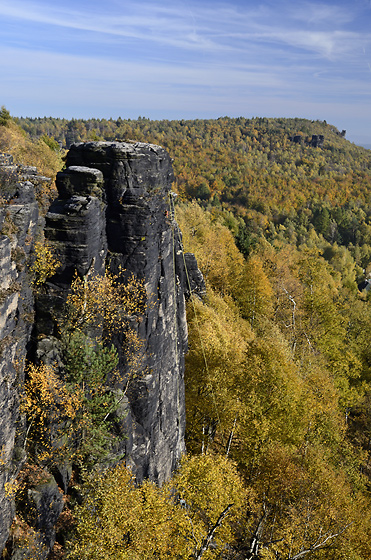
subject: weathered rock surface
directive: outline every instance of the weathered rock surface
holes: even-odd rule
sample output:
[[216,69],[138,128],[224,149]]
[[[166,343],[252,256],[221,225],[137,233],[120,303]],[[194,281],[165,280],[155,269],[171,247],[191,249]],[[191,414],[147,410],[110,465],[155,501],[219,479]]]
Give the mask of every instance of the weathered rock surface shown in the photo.
[[[2,550],[8,537],[10,526],[13,520],[15,509],[13,499],[16,477],[25,459],[23,448],[24,427],[19,407],[20,399],[24,378],[24,363],[32,332],[34,316],[34,302],[27,272],[27,261],[33,247],[38,221],[38,205],[35,199],[32,186],[26,181],[12,179],[6,194],[10,203],[0,209],[0,225],[2,229],[0,239],[0,551]],[[11,156],[0,158],[6,167],[12,164]]]
[[324,142],[324,136],[322,135],[312,135],[312,140],[311,138],[310,144],[312,147],[316,147],[323,148]]
[[[181,243],[169,211],[169,199],[173,175],[171,161],[167,153],[158,146],[143,144],[94,142],[72,146],[67,157],[67,170],[57,176],[58,199],[51,207],[46,217],[45,235],[63,265],[54,278],[50,293],[50,299],[66,292],[76,270],[80,276],[103,274],[106,266],[115,274],[131,275],[144,280],[148,302],[146,316],[135,325],[144,345],[141,372],[135,382],[130,382],[125,420],[120,419],[122,434],[126,436],[120,450],[139,481],[146,477],[161,483],[169,477],[184,449],[185,412],[184,407],[184,355],[187,345],[187,332],[185,314],[185,280]],[[41,318],[38,329],[43,335],[51,336],[55,333],[51,323]],[[44,296],[42,307],[49,307]]]
[[185,296],[187,299],[193,294],[197,295],[200,299],[206,295],[206,287],[204,278],[199,268],[198,267],[196,258],[194,254],[190,253],[184,253],[184,269],[185,277],[182,283],[185,287]]
[[[187,347],[187,330],[185,312],[185,299],[192,291],[202,296],[204,289],[203,279],[193,255],[183,255],[180,234],[172,216],[170,201],[173,172],[170,157],[161,147],[142,143],[93,142],[72,145],[67,158],[66,169],[57,176],[58,199],[53,202],[45,218],[40,220],[34,194],[34,184],[47,179],[38,176],[35,168],[14,166],[11,156],[0,156],[0,164],[11,176],[4,204],[0,211],[0,308],[0,552],[4,547],[15,512],[11,486],[26,458],[23,445],[27,427],[19,406],[24,380],[25,356],[51,363],[60,363],[60,350],[56,320],[66,298],[74,273],[86,278],[104,274],[106,268],[125,279],[131,274],[144,281],[147,298],[146,312],[141,316],[131,316],[131,324],[143,341],[140,372],[121,399],[115,425],[120,441],[111,458],[113,464],[123,458],[140,482],[145,476],[160,484],[170,476],[184,450],[185,409],[184,398],[184,357]],[[45,558],[55,539],[55,524],[63,506],[62,497],[52,476],[48,483],[30,488],[29,497],[37,512],[33,525],[39,536],[40,558]],[[37,229],[40,225],[61,266],[34,303],[27,268],[33,250]],[[66,493],[71,472],[69,465],[63,465],[54,474],[59,485]],[[111,388],[121,396],[127,379],[126,362],[122,354],[120,361],[122,385]],[[12,559],[23,558],[21,550],[14,550]]]
[[62,492],[59,488],[53,476],[50,476],[49,479],[28,490],[28,497],[33,506],[35,520],[34,524],[41,537],[40,542],[41,547],[48,551],[54,546],[56,533],[55,530],[55,525],[63,509],[64,504]]
[[[289,140],[295,143],[299,144],[303,144],[303,143],[312,147],[319,148],[323,148],[324,144],[324,136],[322,135],[314,135],[313,134],[311,138],[306,138],[300,134],[298,134],[293,136],[289,136]],[[336,133],[339,135],[344,136],[346,132],[347,131],[342,131],[342,133]]]

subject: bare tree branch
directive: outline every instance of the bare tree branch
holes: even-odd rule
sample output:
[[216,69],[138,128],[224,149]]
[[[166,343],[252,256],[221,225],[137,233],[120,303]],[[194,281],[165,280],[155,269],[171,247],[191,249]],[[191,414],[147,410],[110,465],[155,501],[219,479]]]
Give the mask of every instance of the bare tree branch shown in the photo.
[[229,436],[227,444],[226,457],[228,458],[233,437],[237,421],[237,414],[235,417],[233,426]]
[[250,547],[248,553],[248,555],[245,560],[251,560],[257,557],[259,549],[261,542],[261,538],[264,528],[267,516],[269,512],[264,503],[263,506],[263,512],[259,520],[255,530],[251,538],[250,543]]
[[315,543],[307,549],[293,556],[290,555],[286,560],[298,560],[306,555],[326,546],[330,541],[339,536],[353,523],[350,523],[344,527],[336,533],[324,535],[323,540],[317,539]]
[[228,514],[230,510],[234,504],[229,504],[223,511],[218,518],[216,522],[203,541],[200,548],[198,552],[196,552],[194,556],[195,560],[200,560],[202,556],[207,550],[209,547],[215,533],[215,532],[222,523],[224,519]]

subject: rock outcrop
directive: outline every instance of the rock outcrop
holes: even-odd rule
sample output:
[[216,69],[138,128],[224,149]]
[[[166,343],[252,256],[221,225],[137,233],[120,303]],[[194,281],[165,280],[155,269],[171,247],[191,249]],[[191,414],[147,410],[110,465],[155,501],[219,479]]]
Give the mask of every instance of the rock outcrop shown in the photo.
[[3,197],[8,202],[0,208],[0,333],[0,551],[4,547],[15,512],[13,496],[15,491],[17,475],[25,459],[25,452],[23,448],[24,423],[20,411],[20,399],[24,378],[24,364],[31,337],[34,320],[34,302],[27,270],[27,264],[36,234],[39,216],[38,205],[34,196],[33,185],[19,174],[21,169],[14,165],[11,156],[1,158],[2,168],[10,177],[8,182],[4,182]]
[[[324,146],[324,135],[314,135],[313,134],[311,138],[307,137],[304,137],[302,134],[298,134],[293,136],[289,136],[289,140],[297,144],[303,144],[312,147],[319,148],[323,148]],[[343,130],[344,134],[345,136],[345,130],[344,132]],[[341,135],[343,135],[342,132]]]
[[324,136],[322,135],[312,135],[312,138],[310,142],[310,146],[314,147],[323,148],[324,142]]
[[[136,278],[144,280],[148,301],[145,319],[137,323],[137,331],[144,344],[141,376],[130,386],[125,421],[121,428],[126,435],[124,452],[127,462],[139,481],[148,476],[160,484],[169,477],[184,449],[184,427],[185,423],[183,374],[187,337],[185,314],[185,286],[180,281],[184,268],[181,245],[176,226],[171,217],[169,203],[173,174],[170,157],[159,145],[93,142],[73,145],[68,153],[66,170],[57,175],[58,199],[54,202],[46,216],[45,235],[62,265],[50,286],[50,298],[63,298],[76,271],[81,276],[103,274],[106,267],[115,274],[133,274]],[[54,332],[51,320],[48,326],[43,317],[37,328],[45,336],[53,336]],[[43,297],[42,307],[47,308],[47,295]]]
[[[142,143],[92,142],[72,145],[66,160],[66,169],[57,176],[58,197],[51,206],[45,218],[40,222],[31,182],[19,179],[0,213],[3,235],[0,239],[1,291],[0,328],[1,365],[0,370],[0,480],[0,551],[4,546],[14,514],[12,484],[25,459],[24,444],[26,425],[18,407],[24,379],[24,364],[26,355],[34,359],[58,363],[59,353],[56,319],[62,308],[75,273],[84,278],[104,274],[106,269],[125,278],[132,274],[144,282],[147,302],[145,315],[130,317],[131,324],[143,342],[141,357],[141,371],[122,398],[115,428],[120,435],[116,463],[122,456],[139,481],[147,477],[160,484],[169,478],[185,448],[184,354],[187,348],[187,331],[184,300],[192,290],[202,296],[205,287],[193,255],[183,255],[180,234],[173,218],[171,189],[173,173],[170,157],[161,147]],[[62,265],[35,302],[27,274],[27,263],[33,250],[38,224],[43,226],[45,238]],[[38,512],[35,529],[42,535],[42,545],[50,550],[55,538],[55,523],[63,505],[52,476],[48,481],[35,486],[31,493]],[[62,490],[66,491],[70,474],[70,467],[64,465],[54,475]],[[123,385],[127,374],[125,358],[121,356],[120,363]],[[45,514],[48,500],[54,504],[49,516]],[[37,173],[34,169],[25,169],[24,174]],[[12,161],[2,161],[3,165],[12,166]],[[186,275],[186,262],[190,272]],[[114,389],[122,392],[122,386]]]

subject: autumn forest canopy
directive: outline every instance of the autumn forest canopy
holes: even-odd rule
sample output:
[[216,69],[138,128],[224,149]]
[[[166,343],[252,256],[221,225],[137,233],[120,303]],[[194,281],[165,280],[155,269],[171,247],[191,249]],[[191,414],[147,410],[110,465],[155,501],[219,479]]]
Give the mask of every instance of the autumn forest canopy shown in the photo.
[[[61,169],[63,152],[74,142],[104,140],[152,142],[164,146],[173,158],[176,198],[175,217],[183,236],[184,250],[195,254],[206,283],[206,297],[192,297],[188,302],[189,351],[186,357],[186,455],[174,477],[161,489],[148,482],[137,488],[129,472],[121,466],[81,478],[81,499],[71,508],[73,520],[60,529],[65,557],[76,560],[111,559],[154,559],[297,560],[301,558],[325,560],[366,560],[371,558],[371,345],[369,330],[371,323],[371,303],[366,281],[371,275],[371,151],[347,142],[345,133],[324,122],[301,119],[246,118],[188,121],[104,119],[8,118],[3,109],[0,125],[0,151],[14,152],[21,162],[29,153],[40,154],[37,164],[44,173]],[[69,382],[81,387],[79,372],[85,357],[74,355],[82,340],[66,328],[66,339],[71,357]],[[95,352],[100,378],[116,363],[109,346],[93,349],[86,344],[86,352]],[[97,422],[90,397],[74,392],[92,432]],[[79,451],[79,467],[106,452],[97,443],[98,451],[86,447]],[[36,392],[39,372],[33,372],[28,403],[33,414],[32,392]],[[78,285],[72,305],[79,310]],[[68,392],[66,407],[74,407]],[[34,454],[35,465],[43,460]]]
[[[174,159],[177,192],[185,199],[198,199],[218,209],[231,210],[239,219],[239,240],[245,248],[262,236],[270,239],[278,237],[300,244],[311,229],[331,243],[348,246],[360,264],[368,259],[360,256],[354,248],[369,244],[370,185],[371,177],[370,151],[347,142],[343,132],[323,121],[309,121],[305,119],[231,118],[226,117],[215,120],[173,121],[152,121],[143,117],[136,120],[71,120],[47,118],[29,119],[15,119],[33,139],[40,139],[52,146],[55,141],[67,148],[74,142],[93,140],[143,141],[159,144],[166,148]],[[314,148],[312,139],[323,136],[323,146]]]

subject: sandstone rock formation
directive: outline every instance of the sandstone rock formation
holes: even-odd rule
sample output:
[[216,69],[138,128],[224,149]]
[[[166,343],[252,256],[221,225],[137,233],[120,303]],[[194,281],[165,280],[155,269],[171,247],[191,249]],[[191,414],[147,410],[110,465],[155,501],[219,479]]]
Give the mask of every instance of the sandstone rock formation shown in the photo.
[[312,138],[310,142],[310,146],[315,147],[323,148],[324,142],[324,136],[322,135],[312,135]]
[[[314,147],[323,148],[324,144],[324,136],[322,135],[314,135],[313,134],[311,138],[308,137],[306,138],[300,134],[297,134],[293,136],[289,136],[289,140],[297,144],[303,144],[303,143],[309,146]],[[345,136],[345,131],[343,131]],[[342,132],[341,135],[343,135]]]
[[[0,475],[0,551],[4,546],[14,514],[11,486],[25,459],[24,443],[26,426],[18,407],[23,384],[25,357],[58,363],[59,355],[55,318],[62,308],[75,273],[82,277],[104,274],[105,268],[124,277],[131,274],[144,281],[147,300],[146,311],[143,317],[131,317],[131,323],[143,342],[141,373],[130,385],[117,414],[116,428],[120,436],[113,463],[122,457],[140,482],[145,476],[160,484],[170,476],[184,450],[185,409],[184,400],[184,357],[187,347],[187,330],[185,312],[185,298],[192,291],[202,295],[205,287],[193,255],[183,255],[180,235],[173,217],[171,199],[173,172],[170,157],[161,147],[142,143],[93,142],[73,145],[68,154],[65,170],[57,175],[58,197],[51,206],[44,220],[38,219],[38,206],[33,196],[32,184],[26,180],[18,181],[0,215],[3,235],[0,239],[1,294],[0,309],[0,349],[2,353],[0,369],[0,446],[1,452]],[[27,275],[27,263],[34,244],[38,223],[43,226],[45,238],[62,265],[35,302]],[[63,505],[57,494],[54,477],[33,489],[32,494],[38,512],[35,529],[41,533],[43,544],[48,550],[56,539],[54,526]],[[70,468],[65,465],[53,473],[61,489],[67,491]],[[120,366],[125,381],[125,359],[121,355]],[[50,498],[54,504],[50,515],[45,513]],[[36,170],[27,168],[23,173],[36,176]],[[5,158],[1,163],[9,167],[13,164]],[[184,270],[187,262],[189,273]],[[122,392],[122,386],[114,389]]]
[[[185,287],[180,282],[184,267],[181,246],[176,227],[170,218],[169,202],[173,174],[170,157],[161,147],[147,144],[93,142],[73,145],[68,154],[66,170],[57,175],[59,197],[51,207],[46,217],[45,235],[63,265],[54,278],[51,293],[53,298],[67,290],[75,270],[81,275],[103,274],[106,266],[117,275],[121,269],[145,281],[148,302],[145,320],[137,324],[138,334],[145,342],[143,374],[129,389],[127,416],[122,430],[127,434],[124,453],[138,480],[148,477],[160,483],[169,477],[184,449],[184,427],[185,423],[183,369],[187,340],[184,295]],[[54,335],[51,327],[47,333],[47,325],[42,321],[43,335]]]
[[23,448],[23,439],[24,425],[19,409],[20,395],[24,379],[24,363],[31,337],[34,319],[34,302],[27,272],[27,261],[31,252],[37,228],[39,213],[33,190],[33,184],[19,176],[19,169],[13,165],[12,157],[2,157],[3,170],[13,175],[4,193],[7,203],[0,208],[0,331],[0,550],[3,549],[14,514],[13,496],[17,475],[25,459],[25,452]]

